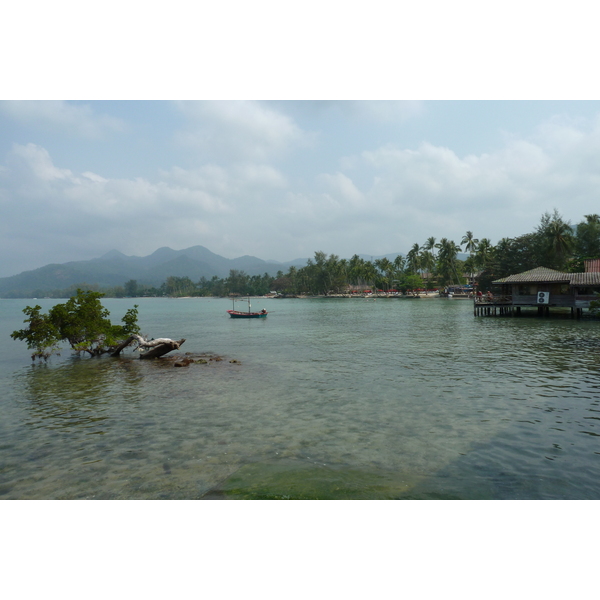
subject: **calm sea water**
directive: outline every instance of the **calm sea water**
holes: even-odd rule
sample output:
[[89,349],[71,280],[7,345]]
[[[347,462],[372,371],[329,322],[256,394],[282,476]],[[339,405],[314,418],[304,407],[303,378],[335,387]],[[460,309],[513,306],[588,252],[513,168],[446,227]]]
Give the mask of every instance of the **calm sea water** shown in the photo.
[[552,318],[475,318],[469,300],[343,299],[253,300],[253,309],[268,308],[268,319],[242,321],[228,318],[229,301],[217,299],[108,299],[103,302],[116,322],[134,302],[140,305],[141,330],[152,337],[187,338],[181,351],[222,356],[223,360],[177,368],[167,361],[140,361],[131,353],[120,359],[77,358],[67,350],[43,364],[32,364],[24,343],[11,340],[8,335],[23,323],[22,307],[38,302],[47,310],[54,301],[0,300],[0,499],[386,498],[441,499],[600,499],[600,322]]

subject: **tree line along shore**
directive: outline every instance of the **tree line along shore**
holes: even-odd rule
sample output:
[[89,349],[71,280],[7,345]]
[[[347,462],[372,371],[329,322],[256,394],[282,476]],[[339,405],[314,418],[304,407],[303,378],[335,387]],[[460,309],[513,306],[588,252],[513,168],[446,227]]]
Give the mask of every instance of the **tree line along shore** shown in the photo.
[[[226,297],[234,295],[264,296],[275,292],[281,296],[312,296],[351,295],[355,293],[409,294],[414,290],[432,290],[474,282],[478,288],[485,291],[492,288],[492,281],[541,266],[568,272],[584,272],[584,260],[600,258],[600,215],[590,214],[574,225],[564,219],[556,210],[544,213],[534,231],[512,238],[503,238],[494,246],[488,238],[477,239],[471,230],[466,232],[459,244],[446,238],[429,237],[421,246],[416,242],[404,256],[399,255],[392,261],[386,258],[369,261],[355,255],[348,259],[341,259],[336,255],[317,251],[304,267],[290,267],[286,273],[280,271],[274,276],[267,274],[251,276],[240,270],[230,270],[228,277],[201,278],[197,283],[186,277],[169,276],[159,287],[146,285],[131,279],[121,286],[101,288],[97,285],[82,283],[50,292],[38,290],[26,295],[11,294],[10,297],[34,297],[67,298],[75,296],[78,289],[102,292],[106,297]],[[457,258],[462,251],[469,256],[464,260]]]

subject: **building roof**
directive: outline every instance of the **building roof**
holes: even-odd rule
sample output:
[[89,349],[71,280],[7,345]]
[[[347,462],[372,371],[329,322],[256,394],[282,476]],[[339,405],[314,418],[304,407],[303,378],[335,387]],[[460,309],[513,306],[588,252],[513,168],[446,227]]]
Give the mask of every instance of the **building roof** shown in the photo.
[[566,283],[572,286],[600,286],[600,272],[572,273],[567,273],[558,271],[544,267],[540,267],[521,273],[511,275],[493,282],[493,284],[550,283]]
[[575,286],[600,286],[600,272],[587,272],[585,273],[572,273],[570,280],[570,285]]
[[584,260],[584,269],[586,273],[589,272],[600,272],[600,259],[586,259],[588,260]]
[[522,273],[511,275],[493,282],[494,284],[531,283],[569,283],[570,279],[573,274],[558,271],[544,267],[539,267]]

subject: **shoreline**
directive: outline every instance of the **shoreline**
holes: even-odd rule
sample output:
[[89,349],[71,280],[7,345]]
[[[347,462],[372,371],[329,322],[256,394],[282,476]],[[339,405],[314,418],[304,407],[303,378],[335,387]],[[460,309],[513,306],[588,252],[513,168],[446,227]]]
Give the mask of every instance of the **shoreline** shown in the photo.
[[[473,298],[466,295],[460,295],[454,294],[452,298],[442,296],[437,292],[429,292],[430,293],[407,294],[409,295],[383,293],[369,294],[359,293],[355,294],[341,293],[337,294],[317,295],[300,294],[294,295],[255,295],[223,296],[124,296],[103,296],[104,299],[124,299],[129,300],[157,298],[176,300],[179,299],[223,299],[241,301],[248,299],[262,299],[266,300],[277,299],[330,299],[334,298],[361,299],[402,299],[406,300],[413,299],[442,299],[473,300]],[[64,300],[70,298],[66,296],[64,298],[42,297],[35,297],[21,296],[23,297],[8,298],[0,297],[0,300]]]

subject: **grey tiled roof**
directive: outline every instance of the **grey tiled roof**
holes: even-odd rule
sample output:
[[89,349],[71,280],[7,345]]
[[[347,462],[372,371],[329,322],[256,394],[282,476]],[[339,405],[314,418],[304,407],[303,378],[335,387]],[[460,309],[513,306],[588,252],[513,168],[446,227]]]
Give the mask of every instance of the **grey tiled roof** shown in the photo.
[[557,283],[561,282],[568,283],[573,274],[566,273],[543,267],[539,267],[522,273],[512,275],[492,282],[495,284],[520,283]]
[[585,273],[574,273],[570,274],[570,284],[574,286],[600,286],[600,272],[587,272]]
[[532,270],[517,274],[511,275],[493,282],[495,284],[543,283],[567,283],[572,286],[600,286],[600,273],[596,272],[578,273],[566,273],[543,267],[539,267]]

